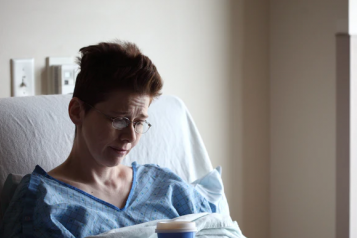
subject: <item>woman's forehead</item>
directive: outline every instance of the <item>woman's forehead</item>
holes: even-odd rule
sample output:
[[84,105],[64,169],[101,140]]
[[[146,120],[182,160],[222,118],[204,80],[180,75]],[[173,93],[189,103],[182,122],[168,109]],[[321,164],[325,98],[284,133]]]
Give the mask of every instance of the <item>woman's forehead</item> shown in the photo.
[[105,101],[98,103],[98,106],[102,106],[114,112],[122,113],[127,112],[125,111],[131,112],[134,110],[139,112],[140,111],[144,111],[145,114],[147,111],[151,101],[151,97],[150,96],[145,94],[141,94],[125,91],[117,91],[115,92],[110,94]]

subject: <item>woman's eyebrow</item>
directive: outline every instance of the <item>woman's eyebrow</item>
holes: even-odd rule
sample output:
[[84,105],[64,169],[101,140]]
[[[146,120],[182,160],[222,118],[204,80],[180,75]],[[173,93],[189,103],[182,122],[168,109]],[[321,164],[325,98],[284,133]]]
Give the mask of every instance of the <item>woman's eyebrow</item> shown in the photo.
[[[115,111],[110,111],[111,114],[116,115],[125,116],[129,114],[129,112],[127,112],[121,111],[123,112]],[[144,113],[140,114],[137,116],[140,118],[148,119],[146,118],[150,117],[146,114],[142,114]]]
[[145,114],[140,114],[136,117],[138,118],[147,119],[149,116]]
[[110,111],[110,113],[120,115],[124,115],[128,113],[129,112],[124,112],[114,111]]
[[140,114],[139,117],[141,117],[145,119],[147,119],[149,116],[146,114]]

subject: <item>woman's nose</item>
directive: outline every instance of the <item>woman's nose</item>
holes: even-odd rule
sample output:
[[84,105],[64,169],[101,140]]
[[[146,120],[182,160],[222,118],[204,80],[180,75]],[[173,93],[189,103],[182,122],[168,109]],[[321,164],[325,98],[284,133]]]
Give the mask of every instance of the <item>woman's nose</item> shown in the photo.
[[121,140],[124,140],[128,142],[132,142],[136,140],[136,138],[137,134],[136,134],[134,126],[132,122],[130,122],[130,124],[126,127],[121,130],[120,131],[120,136]]

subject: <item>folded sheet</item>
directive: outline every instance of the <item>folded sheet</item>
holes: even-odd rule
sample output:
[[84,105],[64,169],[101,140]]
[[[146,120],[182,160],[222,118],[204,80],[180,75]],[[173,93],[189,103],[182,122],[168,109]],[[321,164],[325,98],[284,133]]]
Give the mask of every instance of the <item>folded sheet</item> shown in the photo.
[[[179,217],[171,220],[180,221],[194,221],[198,230],[195,237],[208,237],[212,238],[216,237],[239,238],[245,238],[240,229],[237,223],[230,218],[230,216],[215,213],[211,214],[207,213],[201,213],[197,214],[193,214]],[[138,225],[130,226],[112,230],[95,236],[91,236],[86,238],[116,238],[120,237],[143,238],[157,238],[157,234],[155,232],[157,222],[164,221],[170,221],[168,220],[158,220],[144,223]]]

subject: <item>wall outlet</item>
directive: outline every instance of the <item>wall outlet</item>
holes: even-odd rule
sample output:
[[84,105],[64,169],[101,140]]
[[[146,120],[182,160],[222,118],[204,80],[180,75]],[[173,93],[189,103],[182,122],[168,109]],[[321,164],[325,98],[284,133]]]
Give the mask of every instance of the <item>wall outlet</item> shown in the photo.
[[61,65],[66,64],[74,64],[75,60],[75,58],[73,57],[47,57],[46,61],[47,73],[47,82],[48,88],[47,86],[48,94],[58,94],[58,88],[56,85],[56,73],[53,66]]
[[13,59],[11,60],[12,64],[12,92],[13,96],[17,97],[20,96],[30,96],[35,95],[34,64],[34,59],[32,58],[27,58],[25,59]]
[[63,64],[61,65],[55,65],[51,66],[51,69],[53,73],[52,76],[52,81],[54,84],[54,93],[57,94],[70,94],[74,92],[74,90],[76,79],[79,69],[78,65],[76,64]]

